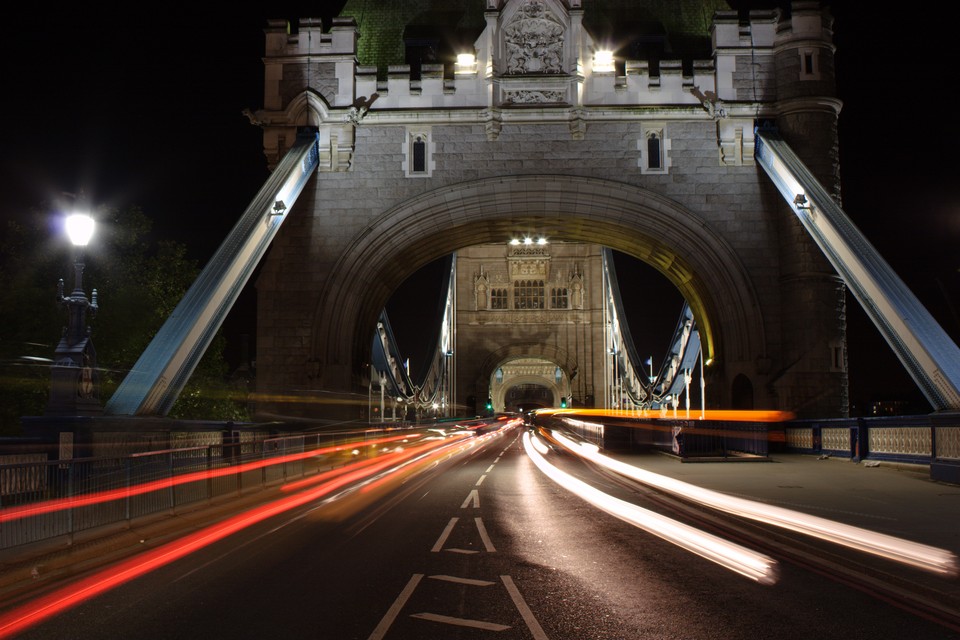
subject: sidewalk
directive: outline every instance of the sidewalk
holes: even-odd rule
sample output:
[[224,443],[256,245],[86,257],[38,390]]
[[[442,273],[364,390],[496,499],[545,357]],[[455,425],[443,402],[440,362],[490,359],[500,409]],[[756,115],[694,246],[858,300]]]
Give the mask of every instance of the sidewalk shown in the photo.
[[843,459],[800,454],[771,454],[770,461],[726,462],[684,462],[667,455],[653,453],[616,457],[653,472],[716,491],[781,507],[950,550],[960,556],[960,486],[931,481],[926,466],[885,463],[873,467]]
[[[768,461],[684,462],[675,457],[654,452],[611,456],[648,471],[728,495],[786,509],[949,551],[960,559],[960,486],[931,480],[926,466],[887,464],[869,466],[844,459],[823,458],[801,454],[772,454]],[[960,579],[927,572],[829,542],[813,540],[810,536],[789,532],[789,538],[823,549],[825,555],[852,561],[862,565],[867,571],[885,574],[934,591],[960,612]]]

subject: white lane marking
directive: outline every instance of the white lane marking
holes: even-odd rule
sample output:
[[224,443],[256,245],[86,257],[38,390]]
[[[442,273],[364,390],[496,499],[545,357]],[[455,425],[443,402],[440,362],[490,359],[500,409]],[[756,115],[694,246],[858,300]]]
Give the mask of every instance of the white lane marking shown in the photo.
[[486,530],[481,518],[477,517],[475,521],[477,527],[481,538],[487,551],[490,552],[495,552],[496,550],[493,545],[491,540]]
[[494,466],[494,464],[491,464],[485,472],[485,473],[489,473],[493,470]]
[[453,517],[447,525],[431,550],[431,552],[439,552],[458,520],[458,517]]
[[486,477],[486,475],[482,475],[477,481],[475,486],[479,486],[482,484]]
[[509,626],[493,623],[476,620],[458,618],[429,613],[420,613],[418,614],[412,614],[410,617],[422,619],[447,624],[493,631],[503,631],[511,628]]
[[431,579],[440,580],[474,586],[490,586],[495,584],[494,582],[490,581],[457,577],[446,575],[432,575],[427,577]]
[[548,640],[547,636],[541,627],[523,598],[510,576],[506,575],[501,575],[502,580],[515,605],[520,613],[533,637],[536,640]]
[[471,550],[456,548],[449,548],[444,550],[446,551],[454,553],[467,554],[476,554],[480,552],[476,550]]
[[413,574],[410,580],[384,616],[383,618],[370,636],[368,640],[381,640],[386,634],[395,619],[423,577],[423,574]]
[[479,492],[475,489],[470,492],[470,493],[464,501],[461,506],[462,509],[465,508],[472,502],[472,506],[475,508],[479,508]]

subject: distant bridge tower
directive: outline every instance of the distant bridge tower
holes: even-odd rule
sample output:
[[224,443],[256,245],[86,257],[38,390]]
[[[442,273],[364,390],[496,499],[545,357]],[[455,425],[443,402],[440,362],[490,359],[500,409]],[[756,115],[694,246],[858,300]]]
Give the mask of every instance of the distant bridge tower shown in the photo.
[[528,245],[517,235],[518,244],[494,243],[458,249],[457,337],[458,401],[466,405],[467,413],[481,413],[489,399],[495,411],[556,407],[568,402],[575,406],[601,406],[604,400],[605,348],[601,247],[597,245],[557,242],[531,237]]

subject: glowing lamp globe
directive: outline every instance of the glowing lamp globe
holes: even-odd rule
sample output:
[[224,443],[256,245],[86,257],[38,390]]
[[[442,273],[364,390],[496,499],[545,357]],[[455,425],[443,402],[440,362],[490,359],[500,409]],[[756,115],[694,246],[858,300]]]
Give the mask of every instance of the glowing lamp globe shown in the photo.
[[83,214],[73,214],[67,217],[65,226],[67,234],[72,244],[76,246],[86,246],[92,237],[95,226],[95,221],[89,215]]

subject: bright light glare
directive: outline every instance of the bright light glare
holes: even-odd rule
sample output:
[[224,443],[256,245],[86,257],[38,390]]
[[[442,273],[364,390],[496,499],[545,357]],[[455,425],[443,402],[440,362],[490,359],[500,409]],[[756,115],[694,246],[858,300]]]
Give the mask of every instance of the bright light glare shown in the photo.
[[464,74],[472,74],[477,72],[477,60],[475,55],[471,53],[461,53],[457,55],[455,69],[455,73]]
[[614,56],[612,51],[608,50],[600,50],[595,53],[594,60],[593,71],[601,73],[607,73],[614,72],[615,70]]
[[598,452],[591,452],[554,430],[551,435],[561,446],[617,473],[682,497],[716,509],[829,541],[947,576],[957,576],[958,567],[956,555],[949,551],[782,508],[731,496],[656,474],[610,458]]
[[538,438],[532,438],[532,444],[535,449],[542,455],[547,455],[550,449]]
[[72,214],[66,218],[65,225],[66,232],[72,244],[76,246],[86,246],[91,239],[95,228],[95,221],[89,215],[83,214]]
[[549,464],[531,443],[534,439],[529,431],[524,434],[524,447],[529,457],[542,472],[564,488],[601,509],[617,517],[713,562],[762,584],[774,584],[777,579],[777,564],[773,559],[638,506],[609,496]]

